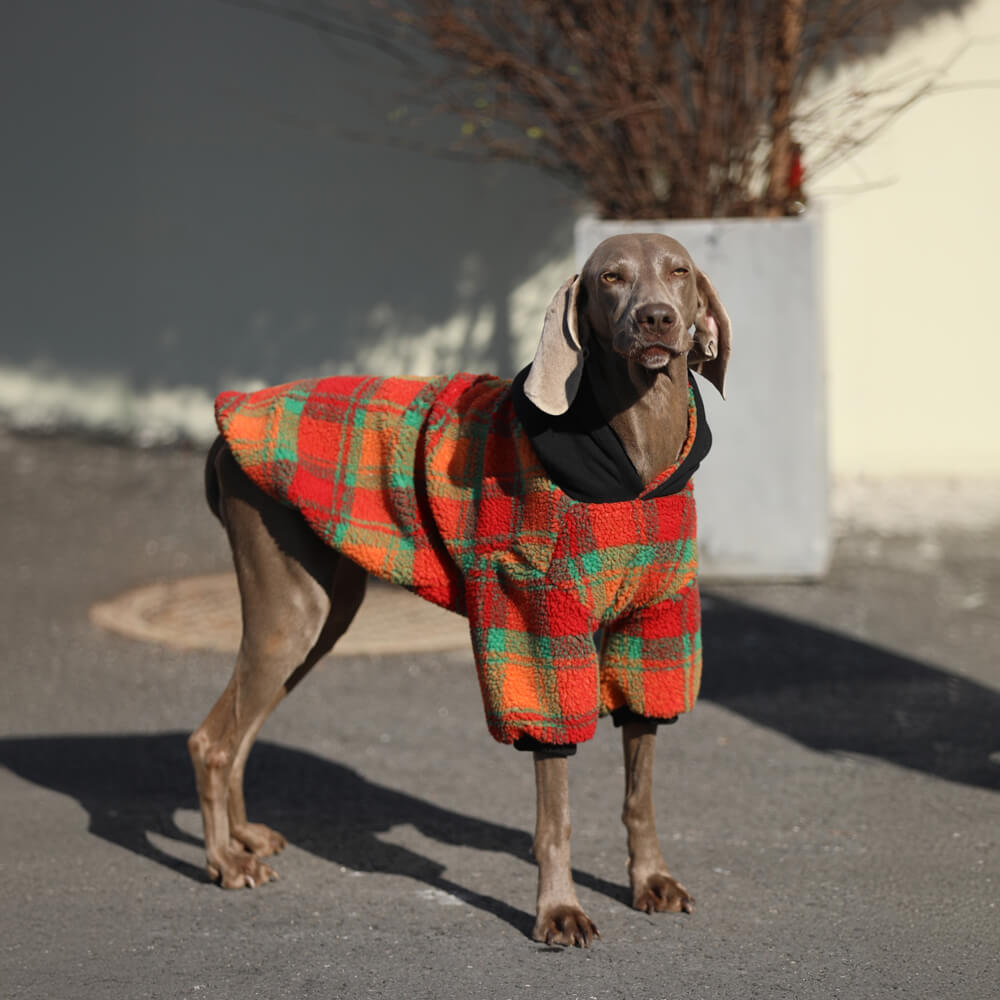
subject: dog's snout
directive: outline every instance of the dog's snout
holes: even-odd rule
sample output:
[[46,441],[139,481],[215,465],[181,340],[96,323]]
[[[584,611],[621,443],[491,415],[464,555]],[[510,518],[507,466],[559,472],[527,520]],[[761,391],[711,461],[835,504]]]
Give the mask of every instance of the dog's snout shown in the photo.
[[651,303],[637,308],[636,317],[639,326],[646,332],[654,334],[670,331],[675,325],[677,320],[677,310],[665,303]]

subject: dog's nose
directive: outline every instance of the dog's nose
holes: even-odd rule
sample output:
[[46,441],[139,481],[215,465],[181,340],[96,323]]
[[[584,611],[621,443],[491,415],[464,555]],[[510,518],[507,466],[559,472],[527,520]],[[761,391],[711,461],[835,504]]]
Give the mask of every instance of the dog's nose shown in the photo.
[[677,322],[677,313],[673,306],[663,303],[649,303],[638,308],[636,316],[639,325],[647,333],[656,334],[670,331]]

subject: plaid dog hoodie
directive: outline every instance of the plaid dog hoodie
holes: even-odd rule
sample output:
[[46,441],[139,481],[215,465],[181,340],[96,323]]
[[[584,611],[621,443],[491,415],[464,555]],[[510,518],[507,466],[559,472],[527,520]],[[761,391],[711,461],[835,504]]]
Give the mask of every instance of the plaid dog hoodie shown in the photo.
[[[562,487],[547,472],[538,452],[556,455],[569,437],[552,439],[550,421],[523,396],[524,371],[514,382],[467,374],[426,379],[346,376],[300,381],[247,394],[223,393],[216,401],[217,425],[242,469],[265,493],[297,509],[322,540],[379,578],[399,584],[438,605],[467,616],[489,731],[498,741],[530,747],[573,744],[592,738],[599,716],[621,710],[666,721],[693,707],[701,672],[700,607],[697,583],[696,520],[690,475],[710,441],[698,390],[690,379],[688,436],[677,464],[643,489],[641,483],[612,483],[608,500],[577,499],[581,487],[568,481],[588,463],[563,462]],[[611,433],[612,462],[630,467],[622,445]]]

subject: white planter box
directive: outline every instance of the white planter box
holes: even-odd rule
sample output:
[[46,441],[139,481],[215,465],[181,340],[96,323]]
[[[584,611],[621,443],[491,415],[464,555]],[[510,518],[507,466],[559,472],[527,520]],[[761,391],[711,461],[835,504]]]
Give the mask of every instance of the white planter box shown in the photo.
[[733,321],[733,352],[727,374],[727,398],[724,402],[709,383],[703,383],[703,396],[715,444],[695,478],[698,507],[701,574],[729,578],[811,578],[825,573],[830,551],[824,358],[819,289],[819,220],[809,216],[771,220],[741,219],[621,222],[583,218],[576,225],[575,244],[578,267],[601,240],[620,232],[662,232],[678,239],[712,280]]

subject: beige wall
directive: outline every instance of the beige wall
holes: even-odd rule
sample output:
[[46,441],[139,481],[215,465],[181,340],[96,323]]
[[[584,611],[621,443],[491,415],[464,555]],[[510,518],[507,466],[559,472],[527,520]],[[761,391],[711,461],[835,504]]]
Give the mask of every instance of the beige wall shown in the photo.
[[847,164],[814,180],[813,199],[825,216],[826,262],[825,282],[832,468],[837,477],[947,476],[1000,478],[1000,390],[1000,316],[994,301],[1000,274],[1000,1],[978,0],[960,17],[941,17],[900,39],[887,56],[867,70],[881,75],[903,66],[941,67],[967,43],[972,43],[940,81],[949,90],[924,98]]

